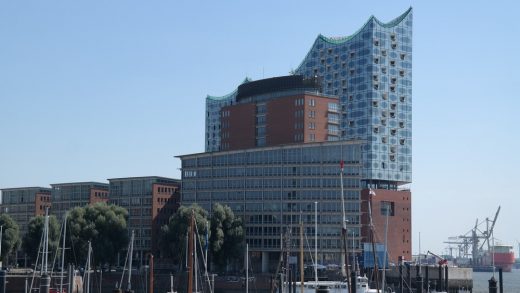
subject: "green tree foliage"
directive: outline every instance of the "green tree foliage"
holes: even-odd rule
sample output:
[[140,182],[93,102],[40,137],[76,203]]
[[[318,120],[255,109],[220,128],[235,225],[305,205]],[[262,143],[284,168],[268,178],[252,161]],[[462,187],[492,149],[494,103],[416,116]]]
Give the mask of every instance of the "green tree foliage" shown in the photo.
[[[31,260],[36,261],[38,252],[42,238],[42,233],[43,235],[45,216],[37,216],[32,218],[31,218],[28,224],[28,229],[27,233],[23,237],[22,246],[24,251]],[[49,218],[49,244],[48,248],[50,253],[53,254],[58,250],[55,249],[59,246],[60,230],[60,225],[54,215],[50,215]],[[53,259],[50,256],[49,259]]]
[[2,250],[0,256],[1,260],[6,260],[6,258],[9,254],[13,253],[17,250],[21,243],[19,231],[19,228],[17,224],[9,215],[5,213],[0,215],[0,226],[3,226],[2,233]]
[[72,251],[69,255],[70,259],[77,263],[82,263],[86,260],[89,240],[92,244],[94,263],[97,265],[108,264],[113,265],[117,259],[117,253],[128,245],[128,238],[127,223],[128,213],[126,209],[115,205],[103,203],[97,203],[83,207],[77,207],[69,211],[67,232],[70,236]]
[[221,268],[224,268],[230,261],[232,262],[241,259],[243,249],[244,232],[241,218],[235,216],[233,212],[229,206],[224,206],[218,203],[213,205],[211,223],[211,236],[210,240],[212,256],[212,262]]
[[[169,223],[161,227],[161,230],[159,244],[164,255],[169,256],[178,261],[181,259],[181,255],[185,252],[186,240],[186,236],[190,222],[192,210],[195,216],[196,226],[200,237],[199,240],[203,247],[206,245],[206,241],[205,234],[206,236],[208,212],[201,207],[195,204],[188,207],[186,206],[181,206],[173,216],[169,219]],[[199,253],[200,247],[198,244],[197,250]]]

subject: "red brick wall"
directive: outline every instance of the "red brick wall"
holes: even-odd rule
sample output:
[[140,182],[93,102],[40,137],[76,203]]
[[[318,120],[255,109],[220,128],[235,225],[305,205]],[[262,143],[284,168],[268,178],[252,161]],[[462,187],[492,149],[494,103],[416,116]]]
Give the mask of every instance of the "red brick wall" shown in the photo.
[[158,248],[158,237],[161,226],[167,224],[170,217],[176,212],[180,205],[180,191],[179,186],[166,184],[153,184],[152,201],[152,242],[152,250],[155,254]]
[[[256,146],[256,104],[238,104],[230,106],[223,107],[221,111],[221,128],[220,132],[221,138],[221,150],[228,150],[252,148]],[[228,116],[223,115],[224,111],[230,111]],[[224,126],[228,125],[228,127]]]
[[[303,98],[303,94],[297,96],[292,96],[275,99],[267,102],[266,127],[266,146],[270,146],[293,143],[295,142],[295,135],[299,133],[303,134],[305,128],[303,116],[304,116],[304,112],[300,117],[296,117],[295,112],[298,110],[304,110],[304,106],[295,106],[295,99]],[[295,124],[300,122],[302,128],[295,129]]]
[[35,198],[35,215],[33,216],[43,215],[41,216],[45,215],[46,206],[47,207],[51,208],[51,196],[50,194],[42,193],[36,193]]
[[108,196],[108,192],[107,190],[97,189],[91,189],[90,192],[89,204],[94,204],[98,202],[103,202],[107,203],[109,199]]
[[412,233],[411,218],[411,191],[397,191],[378,189],[374,191],[377,195],[369,197],[369,189],[364,189],[361,193],[362,202],[361,207],[362,215],[361,219],[362,229],[361,234],[363,243],[369,241],[369,234],[368,199],[371,198],[372,214],[373,221],[375,228],[375,238],[377,243],[384,243],[384,239],[386,216],[381,213],[381,201],[394,202],[394,216],[388,216],[388,247],[389,261],[397,264],[398,256],[404,256],[404,260],[411,260],[412,256],[412,242],[411,237]]
[[[305,138],[304,142],[312,142],[310,139],[310,135],[311,133],[315,134],[315,142],[322,142],[328,140],[328,103],[339,103],[337,99],[315,96],[309,95],[305,95],[305,134]],[[315,124],[315,129],[310,129],[309,126],[311,122]],[[314,119],[309,115],[312,110],[314,113]],[[311,100],[315,102],[314,106],[309,105]]]

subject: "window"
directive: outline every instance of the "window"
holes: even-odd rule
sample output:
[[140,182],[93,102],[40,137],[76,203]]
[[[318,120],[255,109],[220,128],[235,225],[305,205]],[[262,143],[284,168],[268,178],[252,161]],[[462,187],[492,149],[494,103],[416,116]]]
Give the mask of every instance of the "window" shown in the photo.
[[355,56],[355,52],[350,52],[350,58],[353,58]]
[[390,116],[391,118],[395,118],[395,112],[390,112]]
[[405,139],[400,139],[399,141],[400,145],[404,145],[405,143]]
[[318,73],[318,69],[314,69],[314,75],[316,76]]
[[393,136],[395,136],[397,132],[397,130],[395,129],[391,129],[390,134]]
[[322,59],[320,60],[322,65],[326,64],[325,63],[325,59]]
[[374,133],[379,133],[379,128],[378,127],[374,127],[373,130]]
[[404,128],[405,125],[404,122],[400,121],[402,122],[399,122],[399,126],[400,128]]
[[390,35],[391,41],[395,41],[396,40],[396,36],[395,33],[393,33]]
[[391,83],[395,85],[397,81],[397,78],[396,77],[392,77],[391,79]]
[[386,215],[390,216],[394,216],[394,208],[395,210],[394,202],[385,201],[381,201],[381,206],[380,204],[381,210],[381,215],[387,216]]
[[373,88],[375,89],[373,90],[378,90],[379,89],[379,85],[377,84],[378,83],[374,84]]
[[391,60],[390,63],[391,66],[394,67],[395,67],[395,60]]
[[379,58],[375,57],[377,58],[374,58],[374,62],[375,64],[379,64]]
[[353,101],[353,97],[351,94],[348,99],[350,100],[348,101]]
[[390,110],[395,110],[397,105],[394,103],[392,103],[390,107],[392,109]]
[[383,93],[382,95],[382,99],[385,100],[387,100],[388,96],[387,93]]
[[381,50],[381,54],[382,56],[386,56],[387,55],[387,51],[385,50]]
[[332,49],[329,48],[328,50],[328,54],[332,54]]
[[338,62],[339,60],[339,56],[335,56],[335,62]]
[[387,122],[386,123],[386,119],[381,119],[381,124],[384,126],[386,126]]
[[395,156],[396,155],[392,154],[389,156],[390,160],[391,161],[393,161],[391,162],[395,161]]
[[390,87],[391,92],[395,92],[395,85],[393,85],[391,86]]
[[401,102],[405,102],[405,96],[400,96],[400,100]]
[[379,40],[375,39],[377,40],[374,40],[374,44],[375,46],[379,46]]
[[355,71],[355,69],[350,69],[350,75],[354,75]]
[[373,75],[373,79],[374,81],[378,81],[378,75]]
[[348,122],[348,124],[351,128],[352,127],[355,125],[355,121],[352,120]]
[[315,106],[315,99],[311,99],[313,98],[309,99],[309,106],[315,107],[313,106]]
[[342,64],[342,68],[346,68],[346,63],[344,61]]
[[382,143],[387,143],[387,137],[382,137],[381,140]]
[[310,133],[309,136],[309,141],[310,141],[314,142],[315,140],[315,134],[314,133]]
[[315,129],[316,127],[316,126],[315,122],[310,122],[309,125],[309,129]]
[[397,152],[396,151],[396,150],[395,146],[391,146],[390,148],[390,152],[393,153]]
[[334,79],[337,79],[338,77],[338,73],[334,73]]
[[403,53],[400,54],[400,59],[403,60],[404,60],[406,55]]
[[385,73],[386,75],[387,71],[386,67],[382,67],[381,70],[384,75]]
[[392,49],[396,49],[397,47],[397,43],[392,43],[391,46]]
[[309,111],[309,117],[311,118],[315,118],[315,111]]
[[342,86],[346,86],[347,81],[346,80],[342,80]]
[[404,70],[400,70],[399,73],[400,76],[403,77],[404,77],[405,73]]
[[372,101],[372,106],[374,107],[378,107],[378,101]]

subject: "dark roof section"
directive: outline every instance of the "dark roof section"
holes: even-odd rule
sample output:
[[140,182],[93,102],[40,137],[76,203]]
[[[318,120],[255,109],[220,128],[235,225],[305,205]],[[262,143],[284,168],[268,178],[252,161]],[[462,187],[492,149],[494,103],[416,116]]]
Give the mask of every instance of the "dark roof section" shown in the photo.
[[179,179],[170,178],[158,176],[141,176],[139,177],[128,177],[118,178],[114,178],[106,179],[111,183],[115,181],[123,181],[142,180],[146,180],[148,179],[157,180],[160,182],[180,183],[182,181]]
[[317,78],[306,79],[301,75],[290,75],[288,76],[284,76],[265,79],[243,83],[238,87],[237,100],[238,101],[244,98],[273,92],[277,92],[296,89],[317,91],[321,92],[321,81]]

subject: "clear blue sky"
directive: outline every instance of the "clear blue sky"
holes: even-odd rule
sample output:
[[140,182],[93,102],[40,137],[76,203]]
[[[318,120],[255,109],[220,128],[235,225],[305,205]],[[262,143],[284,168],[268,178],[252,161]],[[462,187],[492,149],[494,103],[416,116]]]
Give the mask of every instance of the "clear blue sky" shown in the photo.
[[477,218],[491,217],[499,204],[503,207],[496,229],[496,237],[512,245],[520,235],[516,226],[520,201],[520,189],[515,185],[520,167],[520,145],[517,115],[520,108],[519,7],[516,1],[393,1],[206,1],[1,1],[0,7],[0,187],[47,186],[51,183],[94,180],[103,182],[106,178],[151,175],[179,177],[180,162],[172,156],[204,151],[204,103],[206,94],[219,95],[229,93],[246,76],[256,79],[286,74],[300,63],[319,33],[329,36],[349,35],[361,27],[372,14],[386,22],[403,13],[411,5],[414,9],[413,88],[413,233],[415,241],[421,231],[423,248],[445,253],[443,242],[447,237],[468,232]]

